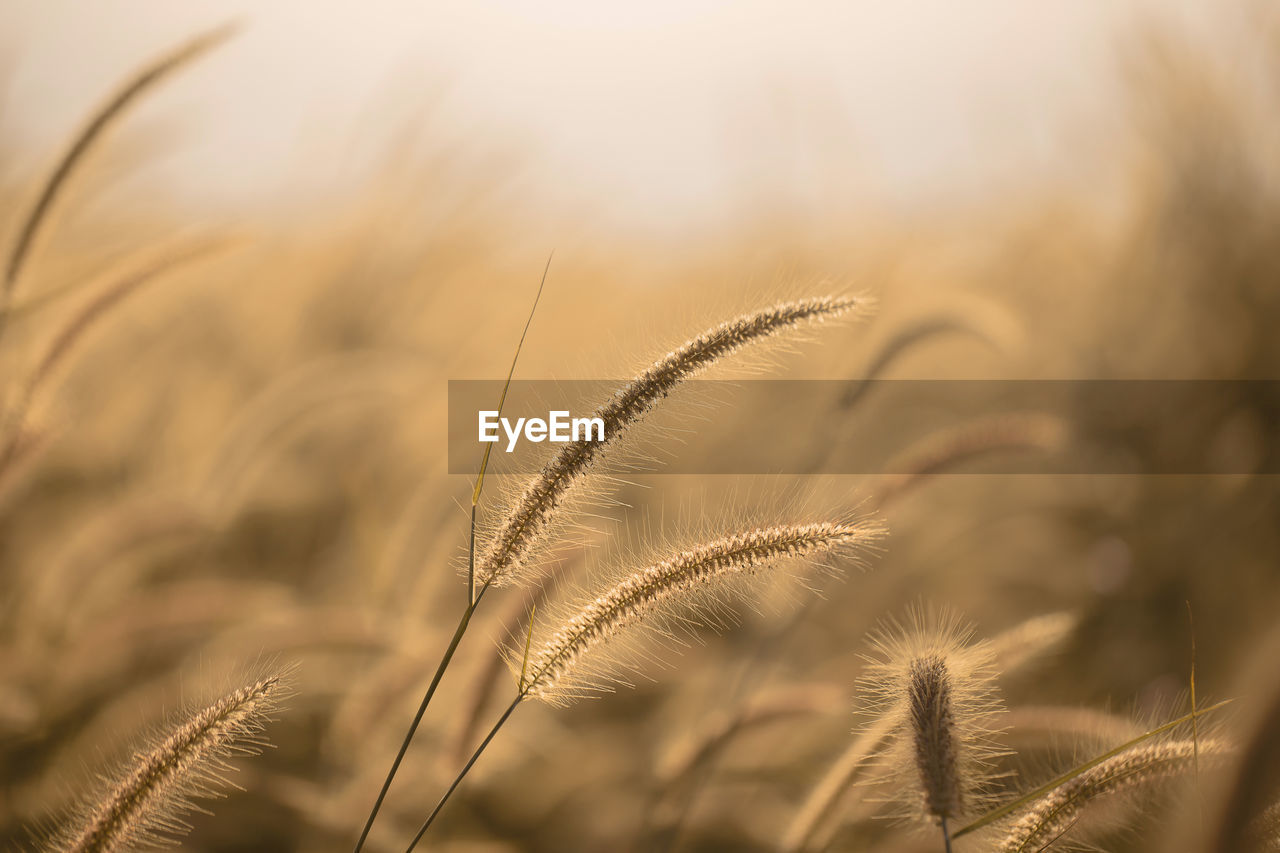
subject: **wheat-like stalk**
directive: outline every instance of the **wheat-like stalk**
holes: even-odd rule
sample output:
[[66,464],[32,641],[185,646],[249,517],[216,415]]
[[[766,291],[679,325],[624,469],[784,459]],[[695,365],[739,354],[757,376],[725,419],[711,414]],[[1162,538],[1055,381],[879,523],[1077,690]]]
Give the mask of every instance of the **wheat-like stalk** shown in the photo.
[[454,751],[460,758],[464,758],[481,723],[482,716],[504,679],[508,664],[517,643],[522,648],[527,632],[527,623],[539,607],[545,606],[553,591],[577,565],[577,561],[566,559],[559,561],[524,594],[509,599],[504,612],[498,614],[493,621],[510,640],[505,643],[499,643],[481,669],[473,679],[473,690],[460,717],[460,726],[454,740]]
[[[1273,853],[1280,850],[1280,802],[1276,802],[1267,808],[1244,827],[1238,830],[1248,844],[1253,846],[1246,848],[1253,853]],[[1223,851],[1233,849],[1220,845],[1214,850]]]
[[22,222],[5,266],[3,284],[0,288],[0,309],[6,308],[33,246],[41,229],[70,178],[104,132],[142,95],[176,71],[228,39],[236,30],[235,25],[223,25],[204,33],[149,63],[141,69],[91,116],[88,122],[75,137],[43,185],[34,203]]
[[[683,616],[687,625],[687,610],[698,612],[708,594],[714,598],[732,591],[734,579],[748,578],[766,566],[782,561],[868,546],[882,533],[876,523],[831,521],[753,528],[680,551],[670,558],[631,573],[613,587],[589,601],[559,627],[531,658],[532,621],[523,655],[510,654],[509,661],[519,677],[517,693],[442,796],[409,845],[409,851],[417,845],[480,756],[521,703],[532,697],[553,704],[562,704],[610,678],[605,667],[584,675],[584,661],[608,647],[614,639],[628,639],[641,625]],[[714,615],[704,607],[702,615]]]
[[1019,853],[1038,851],[1068,830],[1077,821],[1085,806],[1103,795],[1136,789],[1158,779],[1181,774],[1191,770],[1197,758],[1220,756],[1229,750],[1227,744],[1219,739],[1186,739],[1135,747],[1115,755],[1066,781],[1040,798],[1010,827],[1000,845],[1000,853]]
[[529,659],[521,694],[558,704],[590,685],[590,677],[582,677],[581,664],[633,624],[696,604],[700,593],[724,588],[720,582],[745,576],[779,559],[805,557],[838,549],[870,545],[878,536],[881,528],[870,522],[820,522],[751,529],[690,548],[635,572],[589,602],[564,622]]
[[88,809],[80,825],[52,848],[70,853],[99,853],[170,841],[172,834],[188,829],[181,817],[196,808],[193,798],[217,796],[219,791],[230,784],[224,775],[233,768],[226,761],[235,754],[255,754],[264,745],[263,728],[285,692],[285,676],[275,674],[232,692],[188,718],[152,748],[138,754],[132,766],[117,781],[102,800]]
[[852,298],[826,296],[779,303],[725,322],[692,339],[661,358],[620,389],[592,414],[604,423],[604,438],[599,441],[578,440],[565,445],[526,487],[477,560],[477,579],[483,585],[500,584],[512,578],[519,570],[573,484],[587,472],[608,447],[686,379],[749,344],[805,324],[845,314],[863,303]]
[[[525,564],[534,546],[544,535],[557,510],[562,507],[572,486],[583,478],[604,450],[685,380],[724,357],[748,345],[802,325],[842,315],[863,304],[857,299],[829,296],[780,303],[720,324],[661,358],[617,392],[592,414],[603,423],[603,434],[597,441],[581,440],[566,444],[525,488],[480,554],[476,549],[476,514],[487,453],[473,492],[468,570],[468,605],[428,687],[353,851],[360,852],[413,736],[483,596],[489,587],[509,582]],[[550,670],[525,683],[526,660],[522,660],[519,696],[477,750],[420,830],[416,844],[479,755],[527,693],[526,687],[545,686]],[[556,681],[564,673],[557,666]]]
[[855,407],[900,358],[936,337],[952,334],[968,335],[996,349],[1004,348],[1008,334],[992,326],[990,319],[983,323],[980,317],[946,313],[922,317],[897,329],[892,336],[881,344],[868,361],[858,372],[859,378],[849,386],[839,400],[838,408],[847,411]]

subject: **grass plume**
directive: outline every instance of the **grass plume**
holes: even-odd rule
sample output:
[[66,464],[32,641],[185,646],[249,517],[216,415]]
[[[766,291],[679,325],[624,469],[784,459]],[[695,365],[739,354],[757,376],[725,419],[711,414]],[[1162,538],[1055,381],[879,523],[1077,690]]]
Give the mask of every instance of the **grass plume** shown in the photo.
[[1217,712],[1233,701],[1228,699],[1200,709],[1195,713],[1182,716],[1143,733],[1122,744],[1075,767],[1066,773],[1023,795],[994,809],[956,832],[954,838],[966,835],[992,825],[1022,811],[1043,797],[1080,776],[1124,753],[1189,723],[1195,718]]
[[[840,807],[862,772],[870,769],[872,758],[886,743],[898,723],[895,717],[885,715],[866,726],[831,764],[818,783],[813,786],[788,826],[778,849],[786,853],[794,853],[811,848],[826,826],[839,814]],[[994,637],[986,645],[1003,677],[1016,673],[1046,650],[1060,643],[1077,626],[1077,617],[1068,611],[1033,617]]]
[[879,655],[870,660],[867,672],[859,681],[874,719],[889,727],[887,744],[878,756],[876,775],[890,786],[897,816],[940,826],[950,849],[950,823],[975,812],[986,796],[994,775],[993,762],[1002,752],[995,743],[995,725],[1002,708],[995,684],[995,658],[989,642],[973,642],[972,632],[950,615],[913,611],[905,627],[893,621],[872,640]]
[[517,573],[574,482],[589,471],[603,452],[683,381],[751,343],[774,336],[802,325],[840,316],[862,305],[853,298],[827,296],[784,302],[727,321],[695,337],[658,360],[620,389],[591,415],[604,422],[604,441],[570,441],[548,461],[538,476],[529,483],[478,558],[476,572],[479,582],[484,585],[503,583]]
[[583,606],[557,629],[529,661],[527,680],[522,685],[522,694],[558,704],[609,679],[610,663],[584,668],[581,664],[605,648],[613,638],[635,623],[657,619],[688,606],[696,607],[701,592],[715,593],[719,582],[749,576],[770,563],[783,558],[798,558],[870,544],[879,536],[879,527],[869,523],[818,522],[751,529],[684,550],[665,560],[636,571]]
[[990,648],[1002,677],[1006,678],[1021,672],[1046,655],[1061,647],[1077,629],[1080,621],[1080,615],[1073,611],[1057,611],[1034,616],[990,638]]
[[194,798],[217,796],[220,790],[231,784],[224,775],[232,769],[226,759],[238,754],[255,754],[265,743],[262,731],[285,691],[286,677],[277,673],[234,691],[186,719],[148,751],[141,752],[101,802],[89,809],[81,825],[54,848],[69,853],[105,853],[141,845],[165,843],[175,833],[186,829],[182,816],[196,809]]
[[960,741],[953,699],[953,677],[944,658],[935,653],[911,660],[907,680],[907,704],[913,738],[914,760],[926,813],[937,819],[942,828],[948,851],[951,845],[946,822],[962,812],[965,802],[959,755],[964,746]]
[[776,562],[866,547],[882,533],[877,524],[866,522],[822,522],[754,528],[686,549],[665,560],[636,571],[580,608],[531,655],[532,624],[521,656],[511,655],[509,662],[519,679],[516,695],[455,778],[417,832],[407,849],[414,849],[479,758],[520,704],[530,698],[561,705],[613,679],[611,662],[595,667],[583,664],[609,646],[616,639],[635,632],[640,625],[678,616],[691,609],[697,612],[705,595],[722,595],[732,590],[731,581],[752,575]]
[[1070,829],[1086,806],[1103,795],[1137,789],[1159,779],[1191,772],[1198,759],[1224,755],[1228,749],[1225,741],[1214,739],[1186,739],[1136,746],[1113,756],[1066,781],[1039,798],[1008,831],[999,848],[1001,853],[1023,853],[1041,850]]

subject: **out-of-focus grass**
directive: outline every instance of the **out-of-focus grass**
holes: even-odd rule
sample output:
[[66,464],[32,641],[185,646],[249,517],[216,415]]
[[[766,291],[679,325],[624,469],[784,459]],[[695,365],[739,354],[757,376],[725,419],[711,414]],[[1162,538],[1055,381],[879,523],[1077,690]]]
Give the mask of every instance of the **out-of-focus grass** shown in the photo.
[[[445,379],[502,376],[547,248],[522,242],[520,218],[494,206],[456,210],[431,198],[432,170],[400,166],[357,207],[326,210],[293,224],[232,221],[236,247],[133,294],[82,342],[28,422],[38,442],[0,484],[0,833],[6,843],[59,814],[96,764],[114,757],[188,691],[262,658],[300,660],[298,694],[272,730],[275,749],[236,777],[246,789],[195,822],[190,849],[341,849],[353,839],[465,594],[453,566],[465,541],[468,481],[445,473]],[[675,810],[660,766],[713,718],[794,682],[852,692],[869,628],[919,597],[953,607],[991,636],[1040,612],[1077,609],[1082,624],[1060,655],[1003,686],[1010,704],[1108,705],[1154,715],[1182,702],[1190,653],[1185,601],[1195,608],[1198,692],[1212,700],[1229,694],[1280,603],[1278,493],[1274,476],[1226,477],[940,477],[888,510],[892,537],[874,572],[831,589],[796,622],[785,607],[686,652],[675,669],[620,695],[553,713],[531,709],[496,745],[440,826],[440,840],[481,849],[770,849],[848,731],[845,711],[816,709],[805,723],[762,726],[731,742]],[[519,368],[528,377],[614,377],[742,303],[742,281],[770,293],[777,270],[848,273],[882,297],[875,324],[806,351],[805,375],[855,377],[894,333],[947,306],[992,314],[1014,331],[999,347],[963,335],[924,340],[889,367],[889,376],[1277,378],[1280,256],[1274,91],[1252,86],[1229,66],[1165,38],[1134,46],[1132,146],[1116,153],[1116,185],[1026,204],[874,233],[833,221],[819,243],[774,225],[657,258],[615,244],[597,254],[560,254]],[[121,259],[187,230],[195,214],[179,208],[143,216],[86,204],[76,183],[30,266],[14,305],[75,285],[65,297],[12,317],[0,350],[6,403],[11,403],[45,345]],[[460,720],[502,627],[490,619],[464,647],[372,841],[377,849],[396,849],[452,774]],[[1151,418],[1110,439],[1138,459],[1164,440],[1274,466],[1277,414],[1260,398],[1214,418]],[[619,495],[637,516],[782,490],[785,484],[638,475]],[[8,186],[1,204],[8,235],[31,197],[33,178]],[[911,849],[875,823],[839,831],[882,849]],[[1161,849],[1155,832],[1122,834],[1108,850]],[[846,501],[857,484],[824,477],[804,487]],[[892,425],[871,394],[845,417]],[[93,169],[128,168],[106,155]],[[795,412],[803,423],[829,414]]]

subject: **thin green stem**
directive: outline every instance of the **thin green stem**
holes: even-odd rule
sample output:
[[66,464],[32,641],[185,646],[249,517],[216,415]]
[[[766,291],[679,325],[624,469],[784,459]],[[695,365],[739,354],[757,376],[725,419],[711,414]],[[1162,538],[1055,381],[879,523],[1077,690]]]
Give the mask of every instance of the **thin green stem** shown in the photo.
[[944,840],[944,847],[945,853],[952,853],[952,845],[951,836],[949,831],[946,817],[944,816],[940,818],[941,824],[941,829]]
[[443,795],[408,846],[405,853],[411,853],[428,830],[453,793],[459,786],[470,770],[502,727],[525,697],[525,693],[518,693],[516,697],[494,725]]

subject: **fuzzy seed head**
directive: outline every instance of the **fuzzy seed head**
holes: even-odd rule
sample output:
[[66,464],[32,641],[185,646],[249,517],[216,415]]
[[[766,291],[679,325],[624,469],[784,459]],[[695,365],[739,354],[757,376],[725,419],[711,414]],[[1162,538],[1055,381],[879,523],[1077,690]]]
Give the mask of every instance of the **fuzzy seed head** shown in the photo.
[[[698,611],[708,596],[735,591],[727,583],[735,579],[749,579],[758,571],[780,560],[802,558],[870,544],[879,534],[878,526],[864,522],[822,522],[751,529],[681,551],[665,560],[633,572],[611,588],[587,602],[563,622],[530,657],[522,690],[525,695],[555,703],[600,686],[592,681],[611,681],[605,672],[584,673],[584,660],[594,655],[637,623],[656,621],[689,610]],[[518,660],[512,668],[519,670]]]
[[1222,757],[1229,751],[1228,743],[1220,739],[1184,740],[1136,746],[1120,753],[1069,779],[1034,802],[1021,818],[1011,826],[999,848],[1000,853],[1026,853],[1040,850],[1067,831],[1076,823],[1085,807],[1098,798],[1108,794],[1137,790],[1161,779],[1190,772],[1197,761],[1212,760]]
[[660,358],[619,390],[591,415],[604,423],[603,441],[578,440],[568,443],[547,462],[538,476],[528,484],[477,559],[477,577],[481,583],[501,584],[510,581],[525,563],[538,540],[543,535],[574,484],[583,477],[614,442],[684,381],[751,343],[771,337],[800,326],[846,314],[861,303],[851,298],[829,296],[785,302],[721,323]]
[[67,853],[98,853],[171,843],[173,834],[188,829],[181,817],[197,808],[194,798],[219,796],[220,791],[231,784],[225,775],[233,769],[227,760],[235,755],[255,754],[264,746],[263,727],[285,691],[283,676],[273,675],[234,691],[189,717],[146,751],[139,752],[132,766],[123,772],[101,801],[87,808],[79,827],[66,833],[52,848]]
[[947,614],[912,612],[905,627],[893,621],[872,639],[876,652],[859,684],[868,721],[866,728],[888,732],[869,772],[887,793],[893,817],[932,824],[965,819],[983,810],[996,773],[995,762],[1004,752],[997,742],[1001,705],[995,685],[996,671],[989,643],[972,641],[972,633]]
[[907,682],[907,704],[914,736],[914,755],[927,812],[938,819],[952,818],[960,814],[963,808],[958,759],[959,746],[956,742],[956,724],[952,708],[951,681],[946,662],[941,656],[935,654],[911,660]]

